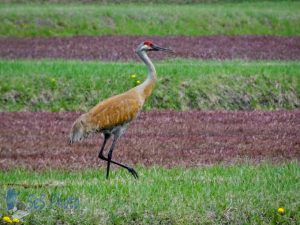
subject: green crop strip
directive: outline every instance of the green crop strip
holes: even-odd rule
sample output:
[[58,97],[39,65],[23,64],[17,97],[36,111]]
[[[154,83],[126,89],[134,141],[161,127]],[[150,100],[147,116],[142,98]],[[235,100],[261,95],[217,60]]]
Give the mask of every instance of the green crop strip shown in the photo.
[[[182,110],[195,109],[211,109],[242,110],[261,109],[265,110],[288,109],[295,109],[300,107],[300,63],[296,61],[213,61],[181,60],[165,61],[155,62],[158,74],[158,81],[153,93],[146,103],[144,109],[149,110],[154,108]],[[1,60],[0,65],[0,111],[86,111],[100,101],[113,95],[121,93],[133,87],[146,78],[147,70],[143,64],[134,62],[115,63],[111,62],[85,62],[79,61],[45,60],[31,61],[21,60],[11,61]]]
[[188,5],[169,5],[165,4],[153,5],[130,4],[112,5],[66,4],[68,5],[46,4],[0,4],[0,36],[63,36],[86,35],[183,35],[191,36],[208,35],[294,35],[300,35],[300,3],[295,1],[286,2],[282,1],[270,1],[268,2],[253,2],[204,4]]

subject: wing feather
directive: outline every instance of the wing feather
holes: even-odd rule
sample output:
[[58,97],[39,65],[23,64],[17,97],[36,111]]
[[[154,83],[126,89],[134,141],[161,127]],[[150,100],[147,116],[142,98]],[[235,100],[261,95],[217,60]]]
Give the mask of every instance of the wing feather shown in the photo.
[[93,108],[89,112],[91,122],[98,125],[100,129],[107,129],[111,128],[115,126],[121,125],[135,118],[138,114],[142,106],[140,102],[136,92],[132,91],[120,95],[114,96],[108,99],[101,102]]

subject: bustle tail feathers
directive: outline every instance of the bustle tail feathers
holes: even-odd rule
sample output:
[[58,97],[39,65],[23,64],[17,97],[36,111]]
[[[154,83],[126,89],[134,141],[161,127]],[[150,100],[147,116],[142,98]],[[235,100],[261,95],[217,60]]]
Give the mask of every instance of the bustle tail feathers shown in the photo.
[[69,143],[72,144],[76,142],[82,141],[84,139],[89,136],[89,132],[90,133],[84,118],[85,114],[83,114],[73,123],[70,134],[69,139]]

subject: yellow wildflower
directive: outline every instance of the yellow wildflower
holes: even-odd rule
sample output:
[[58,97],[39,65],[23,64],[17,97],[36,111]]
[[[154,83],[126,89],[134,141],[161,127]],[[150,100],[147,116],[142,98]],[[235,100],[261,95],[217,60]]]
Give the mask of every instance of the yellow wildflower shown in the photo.
[[132,79],[136,78],[136,74],[132,74],[131,77]]
[[12,221],[15,223],[19,223],[21,221],[19,219],[15,218],[14,217]]
[[279,207],[277,211],[279,212],[277,213],[284,214],[285,210],[285,209],[281,207],[280,208]]
[[3,221],[4,221],[8,223],[12,223],[13,222],[10,217],[6,216],[3,217]]
[[136,84],[140,84],[141,82],[142,81],[138,80],[137,79]]

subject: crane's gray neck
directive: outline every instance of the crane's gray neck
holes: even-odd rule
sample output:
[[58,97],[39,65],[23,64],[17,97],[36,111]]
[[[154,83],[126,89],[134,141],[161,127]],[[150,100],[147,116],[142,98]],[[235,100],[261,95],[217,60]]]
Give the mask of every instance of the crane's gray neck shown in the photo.
[[147,81],[148,79],[152,80],[156,80],[157,76],[156,78],[156,71],[154,66],[152,62],[145,51],[138,51],[137,53],[139,56],[143,61],[146,65],[148,69],[148,74]]
[[150,59],[145,51],[137,51],[137,53],[146,65],[148,69],[148,75],[146,80],[140,85],[136,87],[138,91],[142,92],[145,98],[149,96],[151,94],[152,90],[153,89],[157,79],[156,71],[154,66]]

